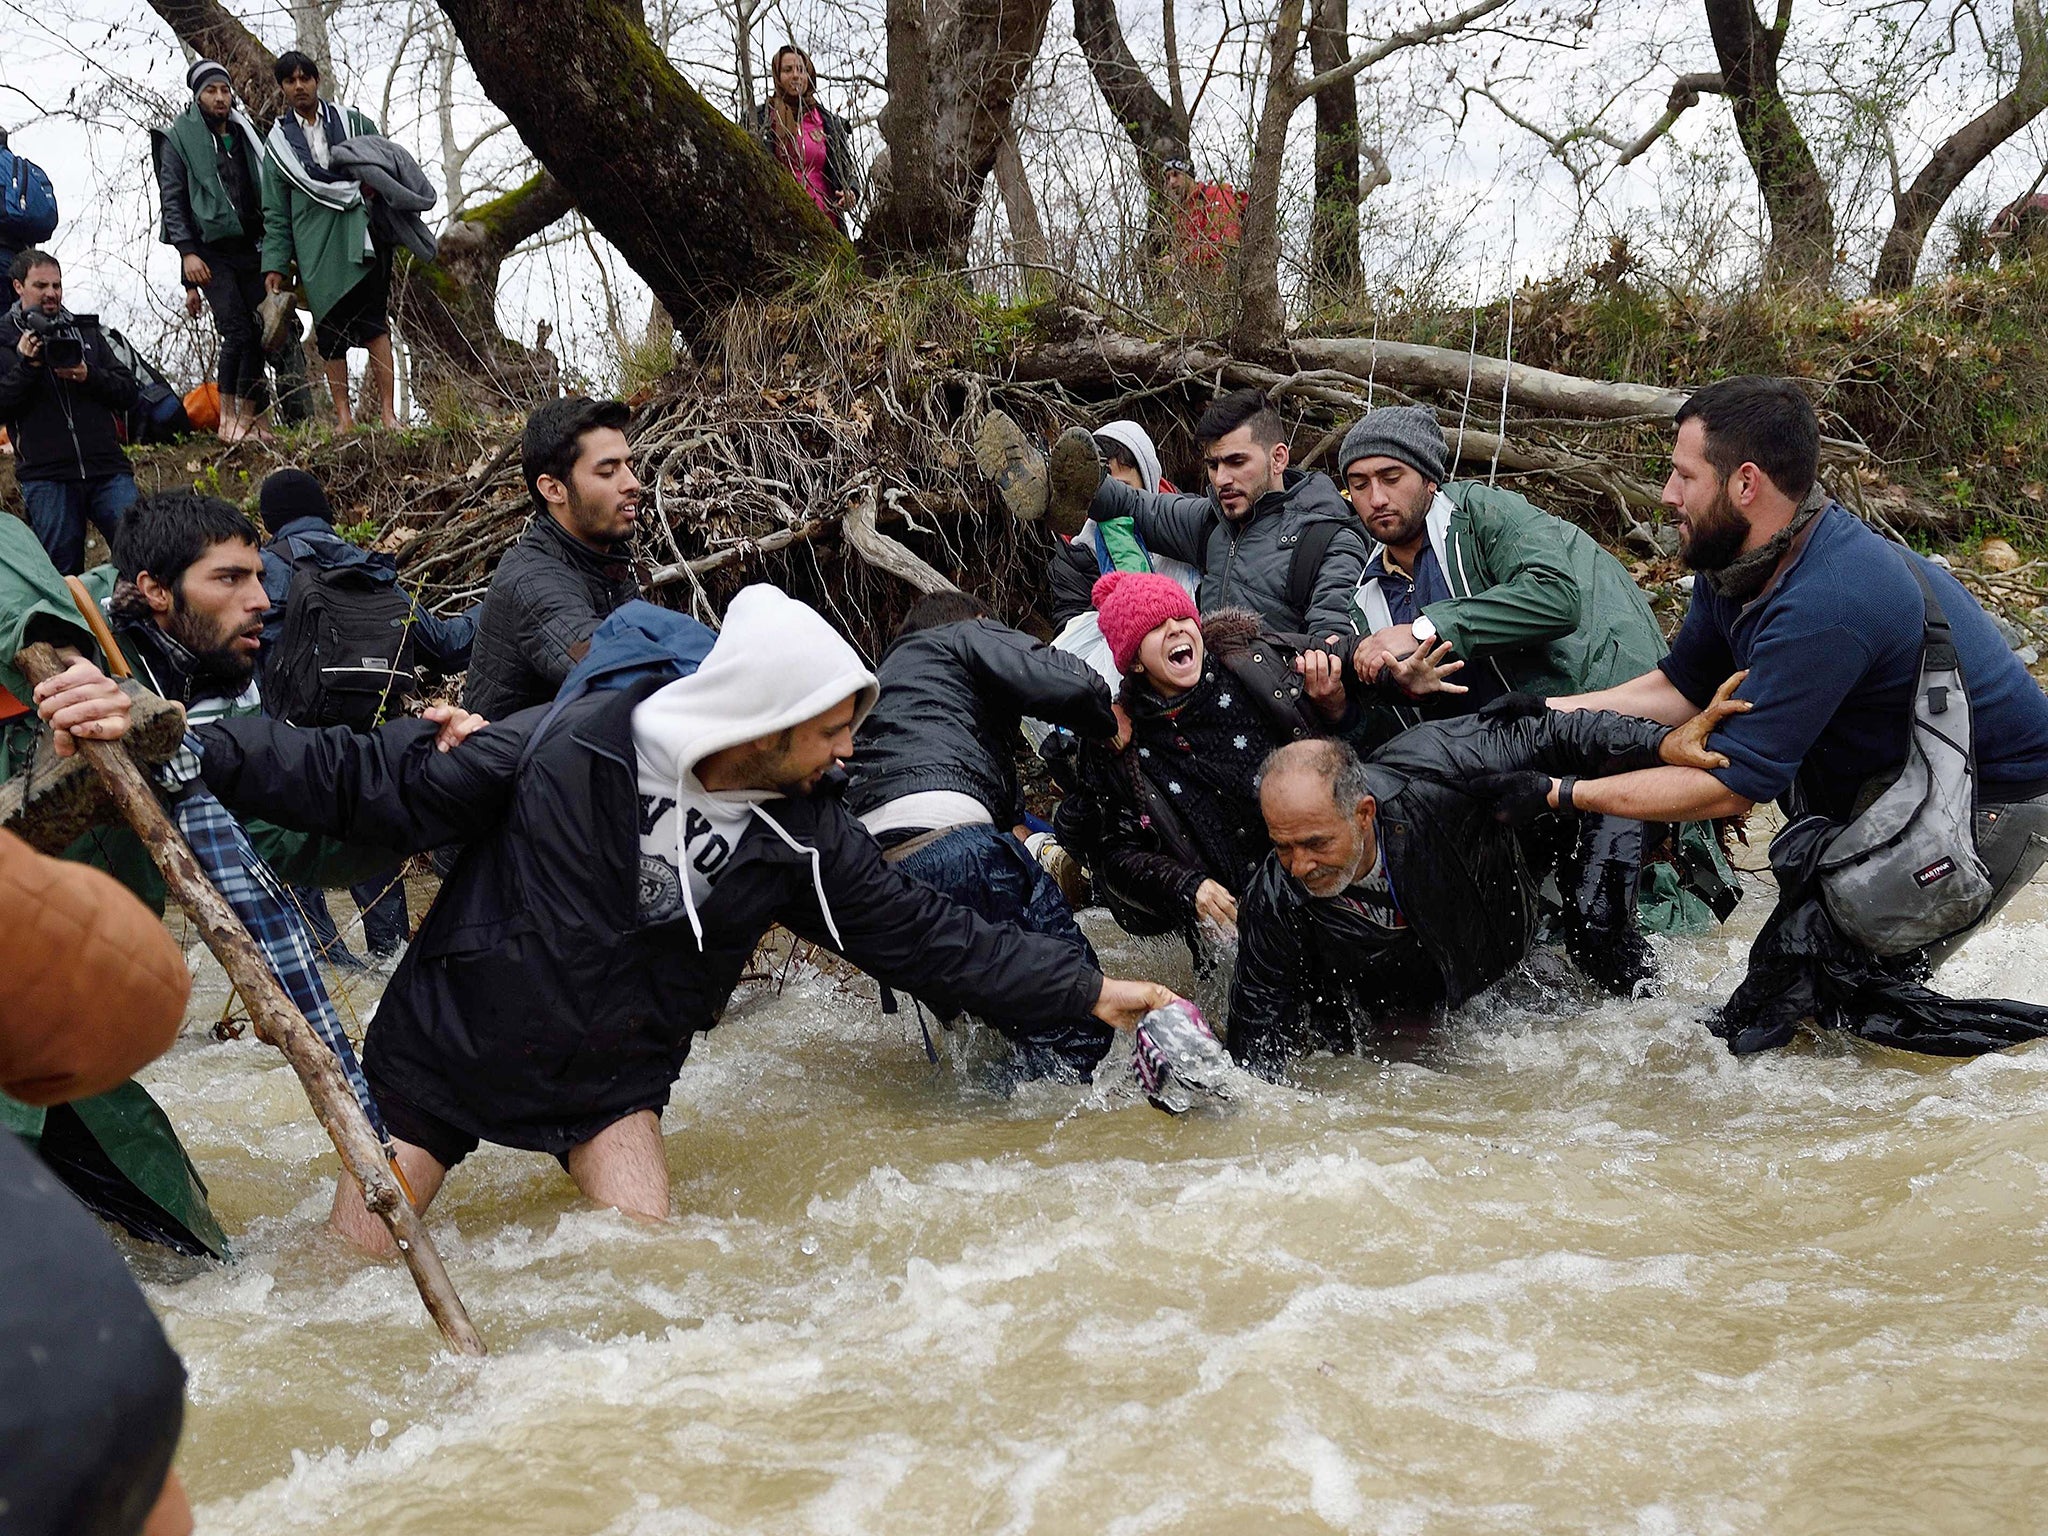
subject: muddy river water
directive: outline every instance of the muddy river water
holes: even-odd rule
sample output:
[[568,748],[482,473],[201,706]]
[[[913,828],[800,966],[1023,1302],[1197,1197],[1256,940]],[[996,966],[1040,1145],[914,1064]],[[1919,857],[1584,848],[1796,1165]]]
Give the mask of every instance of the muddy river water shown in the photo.
[[[321,1227],[336,1161],[287,1068],[261,1044],[207,1040],[222,994],[202,985],[185,1041],[146,1077],[186,1136],[241,1256],[225,1269],[140,1267],[192,1378],[181,1464],[205,1533],[683,1536],[700,1533],[2003,1532],[2048,1522],[2048,1047],[1957,1064],[1821,1042],[1737,1063],[1694,1020],[1733,984],[1770,894],[1758,888],[1728,930],[1660,944],[1672,981],[1666,998],[1621,1005],[1550,984],[1511,985],[1415,1061],[1316,1060],[1288,1087],[1257,1085],[1235,1113],[1165,1117],[1124,1087],[993,1093],[973,1065],[928,1066],[914,1028],[878,1015],[868,986],[799,971],[781,991],[755,983],[687,1066],[664,1121],[678,1214],[655,1226],[587,1208],[550,1159],[488,1148],[455,1174],[431,1216],[450,1269],[494,1353],[475,1365],[444,1355],[402,1271],[348,1254]],[[2048,1000],[2048,887],[2037,887],[1942,973],[1947,990]],[[1109,942],[1112,964],[1185,982],[1185,955]]]

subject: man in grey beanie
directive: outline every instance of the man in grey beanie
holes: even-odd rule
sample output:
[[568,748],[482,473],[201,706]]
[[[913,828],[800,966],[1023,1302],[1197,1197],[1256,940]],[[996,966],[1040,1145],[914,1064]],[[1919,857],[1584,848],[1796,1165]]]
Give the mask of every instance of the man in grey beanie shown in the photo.
[[[1360,676],[1375,678],[1386,663],[1425,643],[1444,640],[1467,665],[1461,679],[1471,690],[1440,707],[1472,710],[1506,694],[1565,695],[1611,687],[1651,669],[1667,650],[1646,599],[1621,564],[1578,527],[1542,511],[1516,493],[1477,481],[1450,481],[1451,451],[1433,411],[1405,405],[1370,411],[1347,432],[1337,460],[1345,490],[1372,548],[1352,605]],[[1576,828],[1558,827],[1567,946],[1582,970],[1605,987],[1624,994],[1655,974],[1654,961],[1636,929],[1636,887],[1647,840],[1643,823],[1585,816]],[[1678,859],[1699,895],[1661,903],[1646,921],[1657,929],[1702,926],[1710,909],[1724,916],[1735,895],[1709,839],[1689,833]]]

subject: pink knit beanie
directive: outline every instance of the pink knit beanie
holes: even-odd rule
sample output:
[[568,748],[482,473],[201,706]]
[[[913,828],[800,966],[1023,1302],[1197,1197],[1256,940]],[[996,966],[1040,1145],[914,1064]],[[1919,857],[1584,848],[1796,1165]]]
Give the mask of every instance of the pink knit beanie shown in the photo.
[[1100,629],[1109,645],[1119,672],[1129,672],[1146,635],[1173,618],[1198,621],[1198,611],[1183,585],[1170,577],[1152,573],[1112,571],[1100,577],[1092,589],[1091,599],[1099,614]]

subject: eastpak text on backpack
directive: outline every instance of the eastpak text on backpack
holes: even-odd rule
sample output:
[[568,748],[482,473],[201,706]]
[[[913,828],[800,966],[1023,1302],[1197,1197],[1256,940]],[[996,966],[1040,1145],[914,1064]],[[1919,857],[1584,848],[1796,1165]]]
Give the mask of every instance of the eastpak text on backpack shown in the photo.
[[268,548],[291,561],[292,577],[281,636],[266,664],[262,687],[266,712],[295,725],[311,727],[342,725],[364,732],[401,713],[415,686],[415,646],[412,631],[413,606],[389,558],[316,544],[301,546],[295,554],[290,541],[276,540]]

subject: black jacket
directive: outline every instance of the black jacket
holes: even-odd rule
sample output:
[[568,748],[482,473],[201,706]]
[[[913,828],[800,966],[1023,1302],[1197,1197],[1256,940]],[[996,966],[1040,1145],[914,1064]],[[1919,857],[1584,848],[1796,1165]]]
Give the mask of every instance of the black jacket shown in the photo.
[[5,426],[16,455],[15,475],[18,482],[77,482],[130,472],[121,442],[118,416],[134,406],[138,393],[137,379],[115,357],[95,317],[66,316],[78,324],[85,347],[86,380],[76,385],[56,378],[42,361],[31,363],[16,351],[25,325],[19,302],[0,316],[0,424]]
[[1092,588],[1102,574],[1098,560],[1087,544],[1075,539],[1060,542],[1050,560],[1048,578],[1053,624],[1062,628],[1077,615],[1092,610]]
[[[1368,546],[1358,519],[1326,474],[1286,469],[1281,486],[1260,499],[1241,522],[1226,519],[1214,494],[1147,493],[1105,476],[1089,509],[1097,521],[1132,516],[1149,551],[1189,562],[1202,573],[1196,599],[1203,614],[1226,608],[1250,608],[1276,631],[1322,637],[1353,634],[1350,602],[1364,569]],[[1301,604],[1290,591],[1294,552],[1313,526],[1331,524],[1328,543]]]
[[[764,808],[804,849],[792,848],[756,817],[701,912],[706,944],[700,953],[685,913],[648,927],[638,924],[639,807],[630,713],[660,680],[582,697],[561,713],[522,764],[542,708],[490,726],[449,754],[435,751],[430,724],[402,721],[361,737],[341,728],[311,732],[252,717],[201,728],[206,783],[236,811],[412,850],[467,843],[383,997],[365,1043],[370,1080],[485,1140],[559,1154],[626,1114],[663,1105],[695,1034],[716,1025],[762,936],[778,922],[942,1010],[1067,1017],[1088,1014],[1100,993],[1100,976],[1068,942],[987,923],[883,863],[876,844],[832,795],[772,800]],[[842,945],[835,945],[815,893],[811,850]]]
[[[1523,961],[1536,935],[1537,889],[1516,834],[1495,819],[1492,802],[1469,794],[1465,787],[1478,775],[1534,768],[1555,775],[1597,776],[1655,766],[1666,726],[1611,713],[1544,711],[1541,715],[1497,723],[1473,716],[1418,725],[1387,745],[1366,764],[1378,834],[1394,896],[1417,944],[1436,974],[1425,988],[1455,1008]],[[1269,854],[1240,903],[1238,964],[1232,992],[1229,1043],[1234,1058],[1261,1070],[1275,1070],[1287,1055],[1315,1042],[1304,1033],[1313,1013],[1348,1010],[1363,989],[1369,994],[1393,991],[1370,973],[1374,955],[1358,943],[1355,914],[1342,899],[1312,899]],[[1409,979],[1406,991],[1426,990]]]
[[[1212,878],[1240,895],[1250,866],[1228,867],[1202,849],[1232,840],[1263,853],[1266,843],[1258,805],[1248,798],[1237,810],[1236,827],[1193,828],[1174,801],[1174,730],[1133,696],[1138,683],[1126,683],[1125,702],[1134,722],[1133,740],[1120,752],[1105,742],[1082,742],[1076,756],[1076,784],[1054,814],[1059,839],[1088,863],[1096,892],[1125,930],[1139,935],[1194,930],[1196,893],[1204,879]],[[1220,677],[1233,683],[1233,706],[1258,757],[1292,740],[1343,733],[1361,698],[1380,696],[1345,673],[1353,711],[1346,721],[1328,722],[1310,704],[1292,663],[1309,644],[1303,637],[1261,633],[1254,615],[1229,609],[1203,620],[1205,648]]]
[[462,701],[465,708],[494,720],[552,699],[576,659],[576,651],[611,612],[640,593],[628,557],[600,553],[570,535],[547,512],[537,512],[526,531],[501,557],[480,611]]
[[[152,129],[151,138],[161,206],[160,242],[172,246],[182,257],[206,252],[215,247],[204,238],[192,209],[189,188],[190,171],[178,147],[166,132]],[[208,167],[208,171],[224,180],[239,176],[241,186],[226,188],[245,232],[230,243],[232,249],[252,251],[260,245],[263,232],[262,189],[262,146],[244,143],[245,131],[238,123],[234,129],[234,148],[228,171]]]
[[[280,524],[262,551],[262,581],[272,605],[263,620],[262,655],[269,659],[282,639],[295,560],[310,547],[320,550],[322,566],[364,565],[398,583],[391,556],[349,544],[326,519],[310,514]],[[412,634],[417,657],[436,673],[451,674],[463,670],[469,660],[476,634],[481,602],[459,615],[444,617],[429,612],[414,599]]]
[[859,815],[908,794],[945,790],[969,795],[986,807],[997,826],[1008,828],[1021,820],[1022,803],[1015,763],[1021,720],[1027,715],[1087,737],[1113,738],[1115,723],[1106,686],[1085,662],[991,619],[977,618],[913,632],[892,645],[879,666],[880,699],[857,734],[847,803]]

